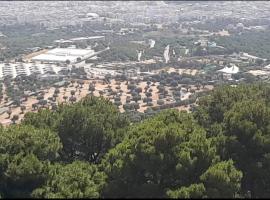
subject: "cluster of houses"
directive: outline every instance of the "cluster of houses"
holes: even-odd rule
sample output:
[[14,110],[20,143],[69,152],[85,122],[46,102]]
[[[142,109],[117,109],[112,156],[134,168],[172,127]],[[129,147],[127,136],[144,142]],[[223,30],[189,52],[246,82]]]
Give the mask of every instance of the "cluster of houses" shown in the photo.
[[57,73],[65,68],[64,66],[58,66],[55,64],[50,64],[32,63],[0,63],[0,78],[2,79],[5,77],[9,77],[14,78],[18,76],[28,76],[32,74],[48,75],[53,74],[57,74]]

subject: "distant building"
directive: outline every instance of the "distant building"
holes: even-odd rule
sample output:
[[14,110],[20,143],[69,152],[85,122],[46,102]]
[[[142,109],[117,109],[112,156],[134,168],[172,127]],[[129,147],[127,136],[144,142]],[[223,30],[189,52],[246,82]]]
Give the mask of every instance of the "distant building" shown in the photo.
[[269,64],[264,67],[264,68],[269,71],[270,69],[270,64]]
[[88,18],[93,18],[94,19],[99,17],[100,16],[96,13],[87,13],[86,16]]
[[65,48],[56,48],[47,52],[34,57],[30,60],[35,61],[36,61],[48,63],[64,63],[68,62],[71,63],[75,63],[79,61],[84,60],[94,55],[95,51],[91,49],[85,49]]
[[214,42],[209,42],[208,45],[210,47],[216,47],[218,45]]
[[65,86],[66,82],[67,81],[59,81],[61,82],[54,83],[54,86],[58,87],[62,87]]
[[55,64],[51,64],[31,63],[9,63],[11,64],[4,63],[0,63],[0,80],[2,77],[2,79],[8,76],[12,78],[14,78],[18,76],[28,76],[32,74],[40,75],[45,74],[58,74],[58,72],[64,69],[68,69],[67,68],[66,66],[58,66]]
[[235,66],[237,65],[232,65],[231,67],[227,67],[227,66],[224,68],[220,70],[217,71],[220,73],[222,73],[222,77],[227,80],[231,80],[232,78],[232,74],[237,74],[239,71],[239,67]]
[[104,37],[106,36],[92,36],[88,37],[83,37],[73,38],[68,41],[74,41],[72,42],[77,41],[92,40],[97,40],[106,38]]
[[193,44],[198,45],[199,45],[203,47],[209,46],[208,45],[208,40],[206,39],[201,39],[199,40]]
[[251,61],[252,62],[256,62],[257,59],[262,59],[264,61],[268,60],[266,59],[260,58],[249,54],[247,53],[240,53],[240,59],[245,60]]
[[218,71],[221,72],[228,74],[235,74],[239,72],[239,67],[236,66],[236,65],[232,65],[234,66],[228,67],[226,65],[226,67]]

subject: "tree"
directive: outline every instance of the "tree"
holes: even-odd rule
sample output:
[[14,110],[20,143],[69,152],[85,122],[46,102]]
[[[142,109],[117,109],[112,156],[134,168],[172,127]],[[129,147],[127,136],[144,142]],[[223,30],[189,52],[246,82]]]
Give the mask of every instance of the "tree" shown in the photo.
[[178,86],[178,82],[174,80],[171,82],[171,86],[173,87],[177,87]]
[[73,79],[71,80],[72,86],[73,88],[75,81],[74,79]]
[[112,105],[112,103],[107,100],[103,98],[99,98],[92,96],[90,96],[73,105],[68,106],[64,106],[63,110],[59,124],[58,131],[59,135],[64,146],[64,155],[67,160],[83,159],[90,162],[99,162],[99,160],[108,150],[113,144],[113,141],[117,139],[116,134],[118,128],[125,127],[128,123],[127,119],[119,113],[118,109]]
[[159,105],[163,105],[164,104],[164,100],[159,100],[161,99],[157,100],[157,104]]
[[129,84],[127,87],[127,89],[131,90],[131,91],[135,89],[136,87],[136,85],[134,84]]
[[189,91],[193,94],[196,92],[194,91],[196,90],[192,89]]
[[108,182],[104,190],[104,196],[112,198],[118,197],[133,198],[141,198],[166,197],[166,193],[168,189],[175,189],[184,186],[194,184],[200,181],[200,177],[211,165],[217,161],[218,157],[215,152],[215,147],[211,145],[211,141],[207,139],[204,131],[199,127],[189,114],[177,112],[176,110],[171,110],[161,113],[155,117],[138,124],[129,129],[127,135],[124,140],[109,152],[102,163],[102,167],[108,175]]
[[150,92],[146,92],[145,96],[147,97],[151,97],[152,95],[152,93]]
[[54,94],[59,94],[60,92],[60,91],[57,87],[54,92]]
[[99,95],[102,96],[104,95],[104,92],[103,91],[99,91]]
[[84,84],[84,81],[82,80],[78,80],[78,84],[80,85],[80,88],[82,88]]
[[191,86],[187,85],[186,88],[185,86],[187,93],[191,87]]
[[133,100],[137,103],[140,99],[141,101],[141,95],[137,95],[133,97]]
[[[133,108],[132,104],[131,104],[127,102],[127,103],[123,105],[123,109],[126,111],[132,110]],[[129,102],[130,102],[130,101],[129,100]]]
[[81,60],[81,57],[79,57],[75,60],[78,62],[81,62],[82,58]]
[[26,105],[25,107],[24,105],[20,107],[22,114],[23,114],[26,109]]
[[69,99],[69,100],[72,104],[76,102],[77,100],[77,98],[73,96],[72,95]]
[[94,91],[95,91],[95,87],[94,84],[90,84],[89,86],[89,90],[91,93],[92,96]]
[[115,96],[114,99],[114,101],[121,101],[121,97],[119,96]]
[[47,100],[42,99],[41,101],[40,99],[38,103],[44,108],[47,103]]
[[16,122],[19,118],[19,116],[17,115],[13,115],[12,119],[11,120],[13,123],[14,125]]
[[181,92],[179,91],[173,91],[173,96],[176,97],[181,97]]
[[32,109],[35,110],[38,108],[38,104],[34,103],[32,105]]
[[257,65],[262,65],[264,61],[261,59],[256,59],[255,62]]
[[115,105],[118,107],[122,105],[121,101],[115,101],[114,104]]
[[216,141],[220,156],[224,159],[233,159],[237,168],[243,172],[243,177],[241,190],[243,194],[250,193],[251,197],[268,197],[270,193],[269,189],[270,181],[268,174],[270,174],[269,167],[269,159],[267,146],[269,139],[268,129],[270,117],[269,105],[270,95],[269,97],[270,88],[268,84],[246,84],[244,85],[238,85],[236,88],[228,86],[224,86],[216,89],[207,96],[199,99],[199,106],[194,113],[194,115],[200,124],[204,126],[208,135]]
[[9,119],[12,113],[12,111],[10,107],[7,112],[8,116]]
[[[269,122],[270,118],[270,109],[261,99],[256,102],[246,100],[235,104],[231,110],[225,113],[224,124],[225,122],[225,129],[224,134],[228,137],[227,142],[227,157],[230,157],[235,160],[237,165],[245,174],[243,178],[243,188],[251,191],[252,196],[261,197],[267,197],[270,193],[269,187],[270,185],[270,180],[267,175],[270,173],[269,166],[269,159],[267,154],[268,142],[270,139],[268,132],[270,124]],[[233,153],[237,151],[237,154]]]
[[55,101],[58,96],[58,94],[54,93],[53,96],[53,98]]
[[105,175],[103,172],[99,172],[96,166],[90,164],[86,162],[77,161],[70,164],[64,165],[57,164],[50,167],[47,179],[45,185],[33,191],[32,197],[37,198],[100,198],[100,192],[102,188],[105,183]]
[[59,112],[52,112],[48,109],[41,109],[43,110],[39,110],[37,113],[29,112],[25,114],[23,119],[22,120],[22,124],[26,125],[30,125],[40,129],[41,128],[52,129],[50,130],[56,131],[57,128],[59,124],[60,116]]
[[[2,148],[5,149],[5,153],[12,155],[19,154],[23,152],[26,153],[32,153],[37,156],[38,159],[43,160],[53,160],[57,158],[58,154],[57,152],[62,148],[59,137],[54,133],[48,129],[37,129],[32,126],[28,125],[17,125],[19,126],[14,126],[3,129],[1,129],[1,140]],[[12,140],[8,141],[10,137]]]
[[191,198],[201,198],[205,197],[205,188],[203,184],[201,183],[199,184],[192,184],[188,187],[186,187],[184,186],[177,190],[168,190],[167,192],[167,196],[170,198],[186,198],[184,199]]
[[66,102],[68,98],[68,96],[63,96],[63,98],[65,101]]
[[19,106],[21,105],[21,102],[19,97],[15,97],[13,104],[18,107]]
[[36,129],[31,126],[18,125],[0,129],[1,135],[0,139],[1,147],[1,162],[0,160],[1,166],[0,171],[1,179],[0,183],[1,187],[1,192],[3,192],[3,196],[8,198],[29,197],[32,191],[40,186],[44,183],[47,172],[46,171],[47,161],[53,161],[58,157],[58,152],[61,148],[60,138],[54,133],[47,129]]
[[138,87],[134,89],[135,92],[140,93],[142,92],[142,88]]
[[56,111],[58,107],[56,103],[52,103],[51,108],[53,111]]
[[210,167],[200,178],[204,184],[206,188],[206,193],[207,197],[214,198],[235,198],[237,193],[240,191],[242,172],[239,171],[234,167],[232,159],[228,161],[226,161],[220,162]]
[[70,60],[66,60],[66,64],[69,65],[71,63]]
[[140,109],[140,104],[138,103],[134,103],[133,106],[136,112],[138,109]]
[[196,85],[195,86],[197,90],[200,90],[201,84],[200,83],[196,83]]
[[41,186],[44,181],[44,177],[46,176],[45,165],[42,161],[39,160],[36,156],[31,153],[24,155],[21,153],[10,156],[5,155],[2,161],[3,163],[7,163],[4,168],[1,174],[1,185],[5,185],[1,189],[3,192],[3,196],[7,198],[17,198],[21,197],[25,198],[29,198],[32,191],[36,188]]
[[134,91],[135,92],[131,92],[131,96],[133,97],[138,95],[138,93]]
[[55,97],[48,97],[48,101],[52,101],[51,102],[53,101]]
[[35,98],[38,100],[43,100],[44,98],[44,96],[43,95],[39,95]]
[[164,93],[165,89],[165,87],[163,86],[159,86],[157,87],[158,89],[159,94],[160,93]]
[[70,95],[71,93],[72,97],[75,95],[75,91],[73,90],[71,90]]

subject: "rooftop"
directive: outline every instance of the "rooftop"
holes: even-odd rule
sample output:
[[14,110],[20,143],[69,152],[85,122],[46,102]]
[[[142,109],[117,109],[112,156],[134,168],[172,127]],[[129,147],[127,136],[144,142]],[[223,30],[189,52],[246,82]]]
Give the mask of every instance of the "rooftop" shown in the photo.
[[229,74],[235,74],[239,72],[239,67],[238,67],[234,65],[231,67],[227,67],[227,66],[224,68],[218,71],[223,72]]
[[43,54],[41,54],[32,58],[33,61],[37,61],[54,62],[65,62],[68,60],[72,63],[76,62],[77,60],[77,58],[85,59],[91,56],[95,53],[94,50],[88,49],[83,49],[65,48],[55,48]]

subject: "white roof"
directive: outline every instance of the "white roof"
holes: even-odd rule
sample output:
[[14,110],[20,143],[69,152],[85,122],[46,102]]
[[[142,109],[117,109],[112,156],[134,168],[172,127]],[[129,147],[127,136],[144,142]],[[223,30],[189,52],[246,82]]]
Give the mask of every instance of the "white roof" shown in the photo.
[[270,68],[270,64],[266,66],[263,68],[269,69]]
[[63,55],[78,56],[82,56],[93,53],[93,50],[85,49],[78,49],[62,48],[57,48],[53,49],[45,53],[48,54],[59,55],[59,56]]
[[268,59],[266,59],[260,58],[256,56],[251,55],[247,53],[243,53],[243,57],[244,56],[248,58],[255,59],[261,59],[265,61],[266,60]]
[[76,57],[72,56],[68,56],[62,55],[64,56],[54,55],[46,54],[43,54],[39,55],[33,58],[32,60],[38,60],[49,61],[53,61],[57,62],[57,61],[61,62],[65,62],[66,60],[70,60],[72,62],[76,61],[77,57],[75,56]]
[[94,17],[99,17],[99,15],[95,13],[88,13],[85,15],[89,16]]
[[84,40],[97,39],[103,38],[106,36],[93,36],[89,37],[83,37],[73,38],[69,40],[74,41]]
[[64,48],[55,48],[43,54],[41,54],[32,58],[32,60],[46,61],[51,62],[49,61],[58,62],[66,62],[64,61],[69,60],[72,62],[76,62],[77,58],[79,57],[83,59],[84,58],[86,58],[94,54],[94,50],[88,49],[82,49]]
[[140,74],[155,75],[155,73],[149,72],[141,72]]
[[239,68],[238,67],[234,65],[235,66],[229,67],[225,66],[227,67],[224,68],[218,71],[230,74],[235,74],[239,72]]
[[251,55],[247,53],[243,53],[243,56],[254,59],[258,59],[258,57]]
[[258,70],[251,70],[247,72],[255,76],[267,75],[270,73],[268,71]]
[[61,40],[56,40],[53,42],[60,43],[73,43],[71,42],[73,41],[69,40],[59,39]]

